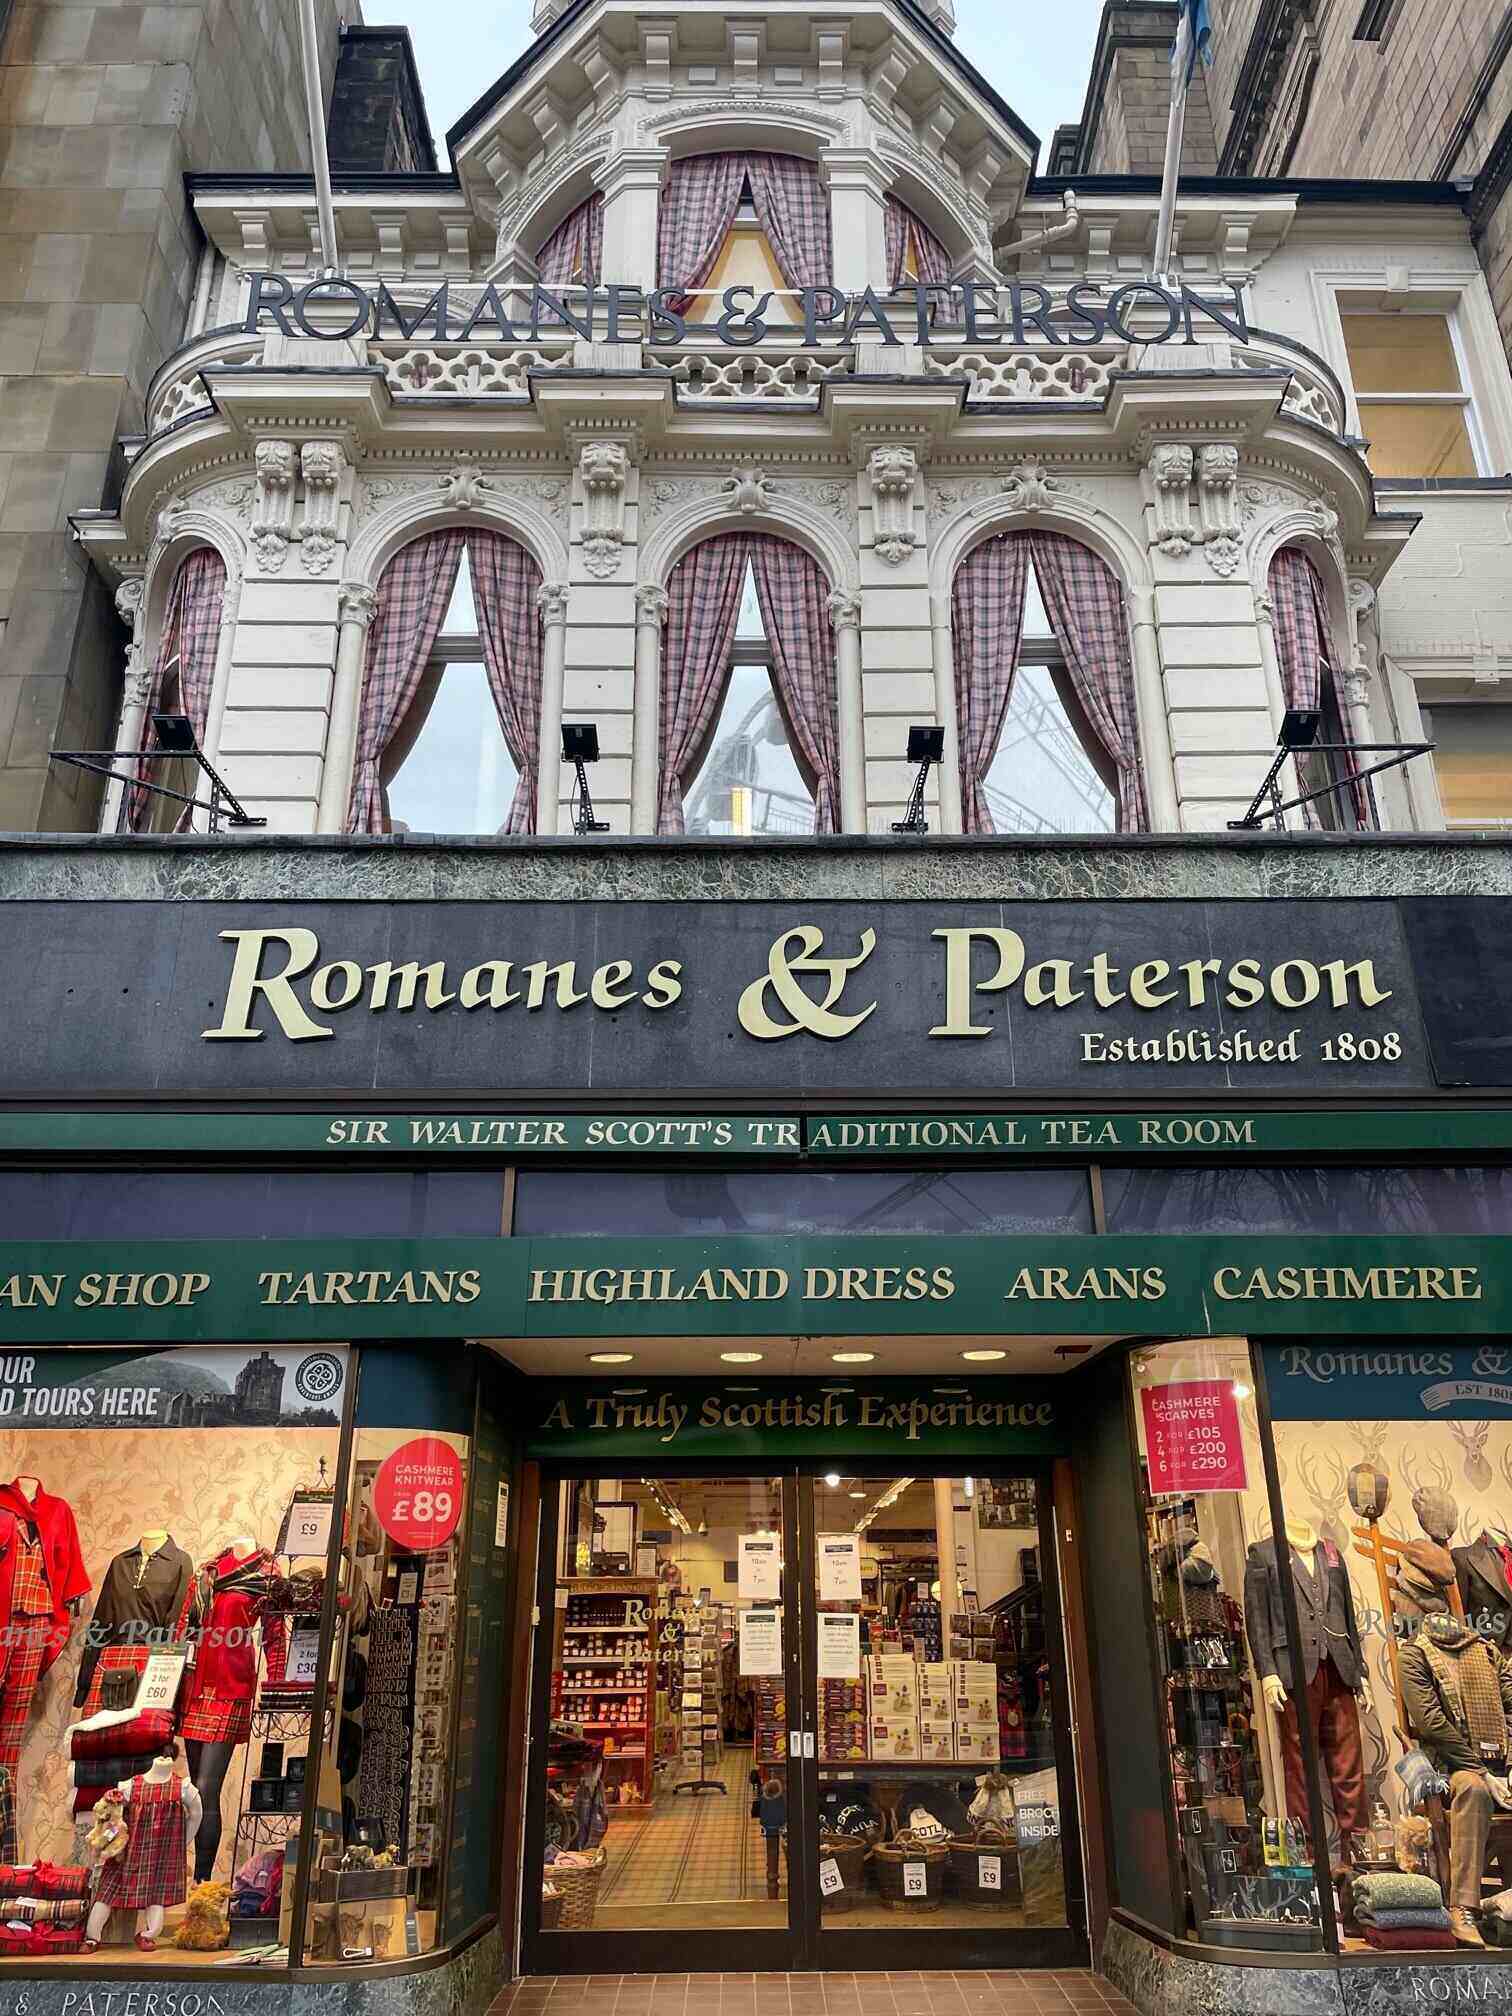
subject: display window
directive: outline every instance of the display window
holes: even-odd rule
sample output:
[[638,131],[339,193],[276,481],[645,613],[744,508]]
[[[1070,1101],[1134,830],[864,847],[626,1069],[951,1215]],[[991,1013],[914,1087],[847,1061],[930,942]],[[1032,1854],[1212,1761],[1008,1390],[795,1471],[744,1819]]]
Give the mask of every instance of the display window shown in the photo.
[[1317,1732],[1319,1806],[1335,1870],[1339,1931],[1345,1950],[1466,1954],[1512,1942],[1512,1789],[1512,1417],[1511,1352],[1495,1341],[1466,1346],[1429,1337],[1333,1347],[1324,1341],[1264,1348],[1263,1357],[1296,1593],[1297,1646]]
[[0,1959],[184,1964],[285,1959],[311,1737],[316,1655],[334,1513],[334,1487],[351,1364],[343,1346],[206,1347],[193,1349],[28,1351],[0,1357]]
[[762,1468],[724,1475],[564,1476],[549,1486],[539,1593],[551,1651],[538,1680],[537,1737],[527,1844],[527,1964],[642,1963],[636,1936],[677,1930],[693,1947],[715,1931],[743,1933],[755,1964],[832,1966],[881,1963],[875,1941],[896,1936],[915,1964],[953,1965],[1017,1940],[1069,1952],[1077,1934],[1067,1871],[1078,1866],[1049,1492],[1042,1474],[899,1476],[848,1465],[813,1476]]
[[[1189,1935],[1214,1945],[1302,1953],[1323,1947],[1324,1927],[1300,1718],[1336,1733],[1338,1758],[1360,1756],[1354,1690],[1359,1673],[1360,1644],[1347,1571],[1337,1548],[1323,1548],[1311,1524],[1277,1535],[1271,1518],[1249,1346],[1242,1340],[1191,1340],[1137,1350],[1130,1360],[1164,1744],[1179,1854],[1176,1875]],[[1293,1661],[1284,1584],[1300,1572],[1314,1577],[1331,1628],[1335,1663],[1320,1667],[1309,1652]],[[1365,1824],[1362,1797],[1346,1811],[1350,1824]]]

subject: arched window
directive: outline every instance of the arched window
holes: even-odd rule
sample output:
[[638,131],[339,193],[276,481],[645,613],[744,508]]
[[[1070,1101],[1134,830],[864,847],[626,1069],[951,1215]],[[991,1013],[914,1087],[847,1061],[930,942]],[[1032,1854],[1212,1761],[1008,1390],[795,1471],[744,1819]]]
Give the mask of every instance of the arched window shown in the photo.
[[[832,270],[831,225],[828,200],[815,162],[798,156],[753,152],[701,154],[674,162],[661,197],[658,218],[658,286],[668,291],[679,313],[702,312],[705,290],[715,299],[725,286],[748,283],[762,290],[829,285]],[[791,316],[787,305],[774,302],[768,320],[776,320],[779,306]]]
[[1138,736],[1130,637],[1121,586],[1109,567],[1092,550],[1061,534],[1031,529],[997,534],[975,547],[957,571],[951,600],[963,824],[966,833],[1145,830],[1149,821]]
[[952,261],[942,241],[899,199],[890,193],[884,198],[884,221],[889,289],[896,289],[906,283],[942,284],[950,280]]
[[554,288],[572,284],[595,284],[603,275],[603,226],[604,200],[602,192],[596,192],[568,214],[543,243],[537,254],[537,270],[542,284]]
[[[144,751],[154,747],[153,714],[178,712],[188,717],[201,748],[205,738],[223,611],[227,567],[218,552],[207,546],[190,553],[178,567],[169,591],[139,746]],[[133,786],[125,792],[124,819],[129,831],[189,830],[191,808]],[[198,781],[197,767],[184,762],[168,763],[158,760],[138,765],[138,778],[193,795]]]
[[[1273,557],[1267,575],[1283,694],[1287,708],[1319,713],[1319,742],[1347,747],[1354,741],[1341,699],[1332,649],[1325,588],[1313,561],[1298,547],[1283,547]],[[1302,823],[1334,829],[1369,828],[1376,824],[1373,795],[1368,780],[1323,795],[1302,810]],[[1319,753],[1294,759],[1302,791],[1316,790],[1345,777],[1354,766],[1348,755]]]
[[482,834],[534,832],[539,752],[542,661],[537,593],[542,575],[532,556],[508,537],[477,529],[450,528],[415,540],[392,559],[379,583],[378,612],[369,638],[347,830],[358,834],[400,830]]
[[[708,831],[838,831],[840,795],[834,640],[828,609],[829,584],[820,566],[801,547],[773,535],[741,532],[714,537],[693,548],[672,571],[661,669],[658,831],[665,834],[687,831],[690,810]],[[779,751],[784,744],[801,787],[813,804],[809,821]],[[760,633],[755,634],[747,581],[753,586]],[[742,602],[747,608],[746,637],[740,638]],[[760,675],[767,680],[772,704],[767,706]]]

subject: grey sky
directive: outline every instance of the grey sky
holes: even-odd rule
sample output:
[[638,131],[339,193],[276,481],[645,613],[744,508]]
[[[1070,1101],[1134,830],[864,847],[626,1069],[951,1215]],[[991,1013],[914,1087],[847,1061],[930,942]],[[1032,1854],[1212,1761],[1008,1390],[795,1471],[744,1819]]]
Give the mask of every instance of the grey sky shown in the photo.
[[[1079,117],[1102,0],[958,0],[958,45],[1042,141],[1041,168],[1054,126]],[[366,0],[365,14],[370,23],[408,25],[415,44],[427,106],[440,149],[449,126],[527,46],[530,32],[528,0],[495,6],[480,0]]]

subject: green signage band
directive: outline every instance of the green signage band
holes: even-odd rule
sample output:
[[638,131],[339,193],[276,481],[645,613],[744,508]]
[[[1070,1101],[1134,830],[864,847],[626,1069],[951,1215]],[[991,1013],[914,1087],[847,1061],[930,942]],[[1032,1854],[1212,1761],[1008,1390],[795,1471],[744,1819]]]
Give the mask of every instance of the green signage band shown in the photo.
[[225,1155],[490,1156],[501,1159],[701,1155],[951,1159],[1049,1154],[1106,1157],[1437,1153],[1486,1154],[1512,1151],[1512,1107],[1435,1109],[1065,1112],[794,1115],[584,1114],[151,1111],[0,1112],[0,1155]]
[[1190,1335],[1335,1333],[1487,1333],[1512,1330],[1512,1237],[883,1236],[683,1239],[475,1239],[286,1241],[32,1242],[0,1245],[0,1343],[468,1337],[599,1340],[624,1336]]

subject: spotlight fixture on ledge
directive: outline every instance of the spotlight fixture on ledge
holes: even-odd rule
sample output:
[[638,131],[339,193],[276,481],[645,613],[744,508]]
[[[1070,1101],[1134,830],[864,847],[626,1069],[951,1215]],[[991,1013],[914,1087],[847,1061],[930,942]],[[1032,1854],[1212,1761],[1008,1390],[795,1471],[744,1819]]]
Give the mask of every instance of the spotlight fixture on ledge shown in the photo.
[[574,832],[580,836],[609,831],[609,823],[595,820],[585,766],[598,762],[600,753],[596,723],[562,723],[562,750],[564,761],[574,764],[576,773],[577,802],[574,820]]
[[907,746],[907,762],[919,766],[904,819],[893,823],[891,830],[898,834],[925,834],[929,830],[924,808],[924,797],[930,768],[940,762],[943,755],[944,727],[933,725],[910,725]]
[[[1322,721],[1319,709],[1287,708],[1278,737],[1277,753],[1243,817],[1227,822],[1229,831],[1257,831],[1268,817],[1278,831],[1284,830],[1284,813],[1320,799],[1335,797],[1379,772],[1402,766],[1417,756],[1430,753],[1436,744],[1429,741],[1373,743],[1328,743],[1317,740]],[[1346,758],[1343,774],[1283,802],[1278,778],[1288,758],[1305,754],[1311,757]],[[1365,754],[1380,756],[1380,760],[1361,768],[1356,760]]]
[[[240,829],[265,828],[267,818],[248,814],[200,749],[191,719],[183,714],[156,712],[150,718],[153,746],[132,754],[116,750],[54,751],[48,761],[63,762],[122,784],[121,822],[124,826],[133,791],[175,800],[189,808],[206,809],[208,832],[217,833],[223,824]],[[208,783],[209,795],[207,799],[155,782],[143,772],[148,765],[181,761],[193,763]],[[178,678],[173,663],[165,671],[165,681]]]

